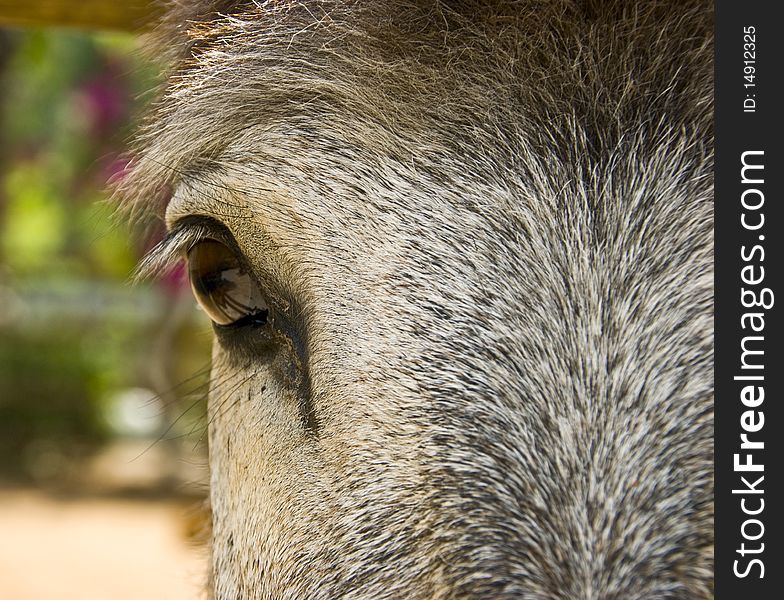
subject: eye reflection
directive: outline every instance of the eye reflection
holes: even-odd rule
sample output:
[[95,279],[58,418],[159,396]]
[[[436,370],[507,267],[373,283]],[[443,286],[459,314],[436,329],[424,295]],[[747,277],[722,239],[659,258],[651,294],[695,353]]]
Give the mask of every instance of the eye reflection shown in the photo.
[[267,321],[269,311],[268,306],[253,278],[243,267],[234,252],[225,245],[215,240],[207,239],[195,244],[188,252],[188,264],[190,281],[194,296],[200,305],[214,323],[224,326],[235,324],[244,319],[260,325]]

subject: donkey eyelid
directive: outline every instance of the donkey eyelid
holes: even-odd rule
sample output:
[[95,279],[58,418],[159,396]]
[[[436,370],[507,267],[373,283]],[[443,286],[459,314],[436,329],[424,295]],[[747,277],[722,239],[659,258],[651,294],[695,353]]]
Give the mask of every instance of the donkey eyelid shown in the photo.
[[200,215],[190,215],[179,219],[172,224],[164,238],[142,258],[133,275],[134,281],[155,277],[172,269],[182,260],[193,246],[206,239],[213,239],[225,244],[239,257],[244,259],[244,255],[240,250],[234,238],[225,226],[212,218]]
[[180,245],[177,250],[184,254],[198,243],[206,239],[213,239],[222,243],[233,250],[239,256],[243,255],[234,237],[224,224],[211,217],[199,215],[192,215],[175,220],[167,237],[181,234],[185,243]]

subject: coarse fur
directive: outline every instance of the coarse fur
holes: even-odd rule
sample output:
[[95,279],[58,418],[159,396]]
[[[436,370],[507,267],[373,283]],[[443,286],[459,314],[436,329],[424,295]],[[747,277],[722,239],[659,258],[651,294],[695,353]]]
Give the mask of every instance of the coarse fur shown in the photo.
[[204,236],[204,216],[221,225],[277,308],[271,352],[253,328],[216,331],[209,425],[215,594],[218,599],[317,598],[699,599],[713,597],[712,4],[706,1],[486,0],[183,2],[173,5],[159,32],[159,51],[172,66],[169,82],[139,141],[138,155],[119,191],[137,209],[171,188],[165,219],[177,235]]

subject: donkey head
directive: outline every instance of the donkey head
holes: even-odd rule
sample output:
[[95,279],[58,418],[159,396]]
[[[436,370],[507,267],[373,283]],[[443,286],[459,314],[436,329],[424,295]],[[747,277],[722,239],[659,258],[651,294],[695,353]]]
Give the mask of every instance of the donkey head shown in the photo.
[[214,540],[214,586],[218,598],[707,598],[712,596],[712,13],[707,2],[440,2],[434,1],[197,2],[171,11],[158,36],[173,73],[140,140],[139,157],[122,189],[137,206],[167,184],[173,191],[164,213],[170,234],[150,262],[186,254],[195,295],[215,325],[209,433]]

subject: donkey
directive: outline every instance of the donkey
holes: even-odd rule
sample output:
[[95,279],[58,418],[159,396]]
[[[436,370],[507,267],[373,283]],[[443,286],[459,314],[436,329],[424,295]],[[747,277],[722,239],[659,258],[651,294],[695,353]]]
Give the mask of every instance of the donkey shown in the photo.
[[171,66],[167,84],[140,135],[135,158],[118,191],[132,207],[164,214],[169,234],[144,263],[147,271],[186,256],[194,294],[215,327],[209,414],[214,594],[218,599],[465,598],[602,600],[711,598],[713,594],[712,5],[708,1],[538,0],[227,1],[175,2],[158,28],[156,50]]

